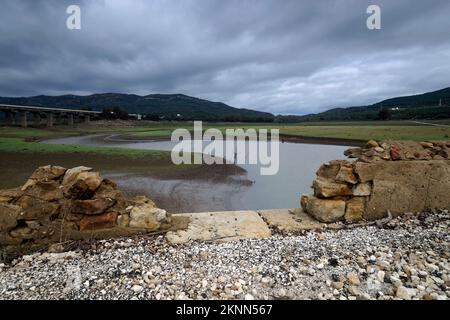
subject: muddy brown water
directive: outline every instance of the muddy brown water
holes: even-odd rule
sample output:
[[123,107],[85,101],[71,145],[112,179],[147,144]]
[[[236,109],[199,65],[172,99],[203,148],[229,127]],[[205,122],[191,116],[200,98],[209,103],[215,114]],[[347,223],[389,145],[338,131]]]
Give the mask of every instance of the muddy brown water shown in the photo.
[[[172,212],[195,212],[229,210],[290,208],[299,206],[299,198],[302,193],[311,193],[311,185],[318,167],[323,163],[333,159],[345,159],[343,153],[347,146],[341,146],[318,144],[309,144],[285,142],[280,144],[279,152],[280,158],[279,172],[275,175],[266,176],[260,175],[260,165],[239,165],[243,170],[230,169],[212,174],[207,173],[198,175],[194,174],[184,175],[182,171],[168,175],[150,174],[121,171],[117,167],[115,172],[106,175],[111,178],[129,195],[144,194],[156,200],[158,205]],[[171,150],[176,143],[171,141],[122,141],[119,136],[106,136],[93,135],[49,140],[42,143],[63,144],[76,144],[154,150]]]

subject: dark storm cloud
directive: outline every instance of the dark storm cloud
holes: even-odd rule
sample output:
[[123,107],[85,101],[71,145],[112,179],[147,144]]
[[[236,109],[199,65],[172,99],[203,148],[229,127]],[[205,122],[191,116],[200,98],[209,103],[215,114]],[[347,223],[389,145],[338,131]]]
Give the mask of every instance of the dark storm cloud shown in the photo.
[[[291,0],[129,0],[51,1],[2,0],[0,14],[0,95],[15,96],[42,94],[88,94],[97,92],[156,93],[183,93],[213,100],[221,100],[234,106],[251,108],[273,112],[301,114],[320,111],[331,107],[367,104],[390,96],[423,92],[448,86],[450,70],[450,41],[448,35],[450,28],[450,2],[446,0],[415,1],[405,0],[390,1],[338,0],[309,1]],[[79,4],[82,11],[82,30],[69,30],[65,27],[66,9],[69,4]],[[366,28],[366,9],[369,4],[379,4],[382,11],[382,30],[371,31]]]

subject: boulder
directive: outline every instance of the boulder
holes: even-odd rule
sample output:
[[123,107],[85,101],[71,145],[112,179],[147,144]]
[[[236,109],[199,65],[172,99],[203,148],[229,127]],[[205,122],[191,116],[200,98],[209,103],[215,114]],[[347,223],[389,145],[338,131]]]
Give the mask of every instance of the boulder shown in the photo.
[[353,197],[353,198],[347,201],[346,203],[345,216],[344,215],[345,222],[350,223],[361,221],[363,218],[365,207],[366,198],[364,197]]
[[80,226],[80,231],[86,231],[90,230],[103,229],[112,228],[116,226],[117,216],[118,214],[115,212],[110,212],[102,214],[91,216],[87,216],[83,217],[80,221],[79,228]]
[[74,183],[76,178],[80,173],[93,170],[92,169],[92,168],[81,166],[77,167],[75,167],[71,169],[69,169],[65,172],[64,177],[62,183],[63,187],[68,189]]
[[30,177],[31,180],[44,182],[58,179],[65,174],[65,173],[67,169],[59,166],[55,166],[47,165],[48,166],[43,166],[36,169]]
[[46,201],[55,201],[59,200],[63,198],[63,194],[62,189],[57,181],[38,181],[30,185],[24,190],[24,194],[33,197]]
[[83,171],[75,175],[73,173],[66,184],[63,183],[63,187],[66,195],[67,196],[74,199],[83,199],[83,200],[91,198],[95,192],[100,186],[103,180],[100,176],[98,172]]
[[162,223],[170,222],[170,218],[165,210],[157,208],[155,208],[147,204],[136,206],[131,210],[130,217],[129,226],[133,228],[142,228],[150,230],[156,230],[160,227]]
[[80,200],[73,200],[71,208],[71,212],[74,213],[89,215],[95,215],[103,213],[115,204],[117,202],[113,199],[109,198],[98,198],[100,199]]
[[20,215],[22,208],[18,206],[9,204],[6,204],[0,203],[0,232],[9,231],[17,226],[17,220]]
[[21,219],[32,220],[48,220],[52,216],[57,215],[60,207],[59,203],[54,203],[43,200],[33,197],[26,195],[21,196],[18,200],[14,203],[22,208],[22,212],[20,216]]
[[355,184],[359,181],[358,180],[356,176],[353,171],[353,167],[349,166],[341,166],[339,171],[336,176],[336,181],[341,182],[353,184]]
[[354,186],[352,192],[354,196],[367,196],[371,195],[372,190],[372,186],[370,182],[363,182],[365,183],[360,183]]
[[337,196],[347,196],[353,194],[351,189],[348,184],[336,182],[331,180],[325,179],[319,177],[313,182],[314,193],[316,197],[322,197],[327,198]]
[[130,219],[129,214],[125,214],[124,212],[124,214],[120,214],[117,218],[117,225],[120,227],[129,227],[130,221]]
[[316,197],[312,196],[307,196],[304,200],[305,206],[304,210],[313,217],[321,222],[328,223],[336,222],[340,220],[344,217],[345,213],[346,202],[342,200],[324,199],[320,199]]
[[362,152],[361,148],[357,147],[359,148],[350,148],[344,151],[344,155],[350,158],[360,158],[362,156]]
[[366,144],[367,147],[374,148],[379,147],[378,141],[377,143],[375,140],[369,140]]

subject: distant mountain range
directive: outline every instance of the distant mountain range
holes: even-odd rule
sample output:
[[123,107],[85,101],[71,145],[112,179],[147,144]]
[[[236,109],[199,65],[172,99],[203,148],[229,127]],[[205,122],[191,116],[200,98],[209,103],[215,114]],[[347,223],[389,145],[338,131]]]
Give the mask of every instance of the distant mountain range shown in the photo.
[[367,106],[357,106],[345,108],[334,108],[321,113],[301,116],[291,115],[280,115],[275,117],[274,114],[247,109],[235,108],[220,102],[214,102],[181,94],[152,94],[144,96],[132,94],[120,94],[112,93],[96,94],[85,96],[72,95],[50,96],[43,95],[30,97],[0,97],[0,104],[26,105],[76,109],[87,109],[101,111],[105,109],[120,108],[131,114],[143,114],[162,119],[218,121],[269,122],[289,122],[375,120],[380,119],[380,110],[385,109],[385,115],[394,120],[415,119],[450,119],[450,87],[447,88],[422,94],[392,98]]
[[104,93],[85,96],[72,95],[50,96],[42,95],[30,97],[0,97],[0,104],[24,105],[74,109],[88,109],[96,111],[102,111],[105,109],[120,108],[131,114],[143,114],[157,116],[164,119],[195,120],[224,121],[252,121],[271,122],[274,118],[274,114],[246,109],[235,108],[220,102],[214,102],[181,94],[152,94],[144,96],[129,94]]
[[398,97],[387,99],[371,105],[365,106],[359,106],[344,108],[334,108],[321,113],[302,116],[290,116],[290,121],[319,121],[323,120],[328,121],[369,120],[375,120],[379,119],[380,110],[383,108],[387,109],[391,119],[399,120],[410,119],[446,119],[450,118],[450,87],[447,88],[422,94]]

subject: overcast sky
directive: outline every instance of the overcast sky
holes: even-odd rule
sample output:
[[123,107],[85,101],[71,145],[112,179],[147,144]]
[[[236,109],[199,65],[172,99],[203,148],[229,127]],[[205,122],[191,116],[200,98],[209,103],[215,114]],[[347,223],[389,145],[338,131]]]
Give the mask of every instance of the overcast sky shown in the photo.
[[[302,114],[321,111],[332,107],[370,104],[394,96],[426,92],[450,86],[450,0],[413,1],[409,0],[316,0],[93,0],[79,1],[43,0],[0,0],[0,96],[26,96],[42,94],[85,94],[111,92],[144,94],[157,93],[182,93],[229,104],[236,107],[244,107],[280,114]],[[67,30],[66,25],[66,7],[72,3],[81,6],[81,30]],[[366,26],[368,4],[378,4],[381,8],[381,30],[368,30]]]

